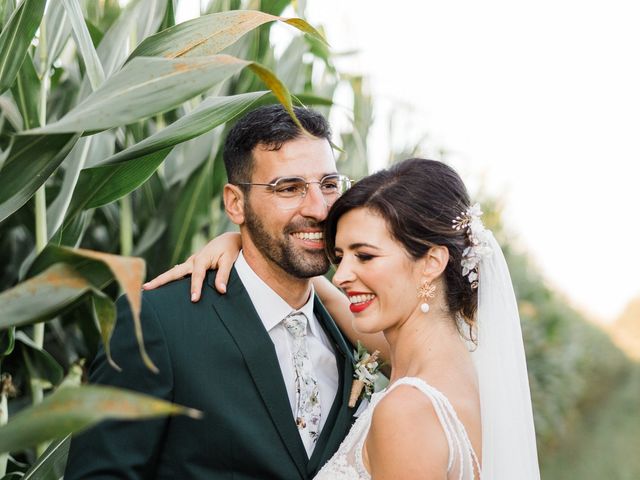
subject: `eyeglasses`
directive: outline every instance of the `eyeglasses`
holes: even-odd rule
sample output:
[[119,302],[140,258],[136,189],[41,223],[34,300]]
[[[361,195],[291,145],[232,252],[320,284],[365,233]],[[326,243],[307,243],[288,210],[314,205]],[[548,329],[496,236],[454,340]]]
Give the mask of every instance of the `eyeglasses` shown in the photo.
[[310,184],[318,184],[321,193],[327,206],[331,206],[337,199],[341,195],[349,189],[351,185],[351,181],[348,177],[338,174],[331,174],[323,177],[318,181],[308,181],[303,178],[297,177],[286,177],[280,178],[272,183],[260,183],[238,182],[237,185],[257,186],[261,186],[269,188],[276,198],[280,208],[285,209],[294,209],[301,205],[303,200],[307,193]]

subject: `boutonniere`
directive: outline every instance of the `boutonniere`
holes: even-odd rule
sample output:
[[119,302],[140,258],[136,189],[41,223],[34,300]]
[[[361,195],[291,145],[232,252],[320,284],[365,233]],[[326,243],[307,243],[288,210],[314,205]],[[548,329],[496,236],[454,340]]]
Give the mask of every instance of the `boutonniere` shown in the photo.
[[374,385],[378,376],[381,365],[378,361],[380,351],[376,350],[371,355],[362,344],[358,340],[357,348],[354,352],[354,378],[352,385],[349,402],[349,407],[353,408],[361,395],[369,399],[374,392]]

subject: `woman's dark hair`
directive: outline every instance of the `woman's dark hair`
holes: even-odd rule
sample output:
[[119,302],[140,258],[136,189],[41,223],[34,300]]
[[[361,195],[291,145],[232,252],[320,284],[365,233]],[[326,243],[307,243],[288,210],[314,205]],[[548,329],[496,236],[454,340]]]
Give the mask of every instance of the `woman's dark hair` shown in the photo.
[[432,246],[446,246],[449,252],[449,262],[444,272],[446,302],[450,312],[454,314],[459,313],[469,326],[473,325],[477,304],[477,290],[472,288],[467,278],[462,275],[462,253],[469,243],[465,230],[459,231],[452,228],[452,221],[469,207],[470,201],[466,188],[460,177],[452,168],[441,162],[416,158],[412,158],[366,177],[359,181],[333,204],[325,223],[324,236],[328,257],[336,264],[335,241],[338,221],[345,213],[358,208],[366,208],[378,214],[384,219],[393,238],[401,244],[412,259],[422,258]]

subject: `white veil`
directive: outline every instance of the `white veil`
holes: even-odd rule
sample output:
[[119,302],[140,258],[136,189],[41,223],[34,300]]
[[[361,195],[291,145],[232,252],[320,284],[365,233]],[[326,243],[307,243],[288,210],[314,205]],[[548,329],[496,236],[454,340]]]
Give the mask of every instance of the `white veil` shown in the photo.
[[477,348],[472,354],[479,380],[482,427],[482,478],[489,480],[539,480],[540,476],[538,464],[536,441],[524,348],[517,304],[508,268],[502,250],[491,232],[486,230],[485,239],[492,252],[480,259],[479,268],[477,326]]

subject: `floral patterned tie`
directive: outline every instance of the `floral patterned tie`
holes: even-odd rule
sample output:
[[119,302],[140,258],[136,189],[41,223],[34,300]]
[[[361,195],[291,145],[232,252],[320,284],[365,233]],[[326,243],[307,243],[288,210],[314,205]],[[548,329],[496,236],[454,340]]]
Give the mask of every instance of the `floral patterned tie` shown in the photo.
[[295,372],[296,400],[295,416],[298,429],[308,454],[312,451],[314,445],[318,438],[321,415],[321,409],[318,383],[312,373],[312,365],[307,346],[307,318],[303,312],[293,312],[284,319],[283,323],[288,332],[293,336],[293,360]]

